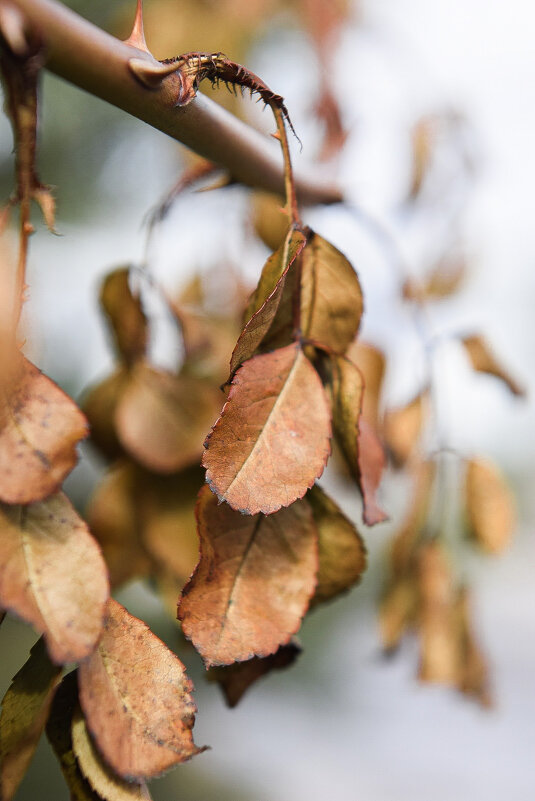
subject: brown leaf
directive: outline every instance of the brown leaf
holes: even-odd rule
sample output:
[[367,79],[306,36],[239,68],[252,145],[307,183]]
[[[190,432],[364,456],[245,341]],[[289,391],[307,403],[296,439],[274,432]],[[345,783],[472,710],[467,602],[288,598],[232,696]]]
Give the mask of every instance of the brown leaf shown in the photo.
[[71,724],[74,712],[78,704],[77,671],[73,671],[64,677],[55,694],[46,728],[47,737],[58,759],[64,777],[70,792],[71,801],[103,801],[101,797],[95,793],[81,772],[73,751],[71,735]]
[[91,440],[106,457],[111,460],[115,459],[123,453],[123,449],[118,439],[115,428],[115,411],[120,400],[130,381],[130,373],[127,367],[122,366],[97,385],[89,389],[82,402],[82,408],[88,419],[90,426],[90,432]]
[[362,407],[363,417],[376,431],[380,430],[379,417],[381,394],[386,364],[384,354],[373,346],[356,340],[350,347],[346,354],[348,359],[357,365],[364,379],[365,391]]
[[199,494],[197,514],[201,547],[201,558],[194,574],[184,589],[178,612],[183,632],[193,643],[208,666],[248,660],[254,656],[264,657],[274,653],[296,633],[315,589],[318,566],[318,535],[310,507],[306,501],[299,501],[273,515],[243,515],[224,504],[220,505],[207,486]]
[[461,666],[458,687],[461,692],[474,698],[484,707],[489,708],[493,705],[489,681],[488,668],[486,660],[478,645],[474,636],[470,615],[469,593],[466,587],[462,587],[459,591],[456,602],[457,623],[459,628],[459,634],[461,645]]
[[379,506],[376,495],[385,465],[384,451],[374,431],[360,412],[365,395],[363,380],[359,368],[348,359],[340,356],[332,356],[330,360],[331,369],[329,379],[332,393],[333,425],[335,438],[340,446],[347,465],[359,487],[363,500],[363,520],[368,525],[374,525],[387,519],[387,515]]
[[150,801],[150,796],[146,783],[128,782],[116,775],[102,760],[89,734],[81,711],[79,707],[74,711],[71,728],[72,749],[81,773],[99,796],[107,801]]
[[229,707],[235,707],[249,688],[255,683],[273,670],[279,670],[291,666],[300,654],[302,649],[295,637],[287,644],[282,646],[272,655],[265,657],[254,657],[244,662],[238,662],[230,665],[213,667],[209,669],[207,676],[208,680],[217,682],[222,690]]
[[141,525],[137,505],[141,483],[138,469],[133,464],[125,463],[117,466],[107,474],[97,488],[91,499],[87,513],[88,524],[100,546],[109,571],[111,584],[114,588],[132,579],[150,574],[152,567],[152,561],[141,543]]
[[153,634],[145,623],[130,615],[119,603],[110,598],[104,631],[97,648],[79,668],[80,701],[88,728],[105,760],[117,774],[129,780],[150,778],[158,775],[173,766],[190,758],[200,751],[193,742],[192,733],[196,708],[191,696],[192,686],[179,659]]
[[253,223],[255,231],[258,236],[271,251],[276,251],[282,244],[287,234],[288,226],[288,219],[283,207],[283,201],[278,196],[262,192],[255,192],[253,196],[252,213],[253,211]]
[[55,384],[26,359],[22,359],[18,367],[16,377],[5,386],[0,397],[0,499],[9,504],[29,503],[41,500],[56,491],[77,461],[76,444],[88,434],[86,419],[71,399]]
[[409,575],[394,579],[388,586],[381,600],[379,608],[379,621],[381,638],[384,649],[388,652],[396,649],[408,627],[414,620],[418,600],[417,587],[413,576]]
[[466,469],[465,503],[469,529],[469,533],[473,541],[489,553],[498,553],[504,550],[510,543],[516,524],[516,515],[513,497],[503,477],[495,465],[489,461],[481,459],[473,459],[468,461]]
[[319,567],[316,590],[312,601],[313,605],[330,600],[348,590],[359,581],[366,567],[366,549],[362,538],[353,524],[343,513],[337,504],[316,484],[306,496],[311,506],[319,537]]
[[413,486],[412,497],[405,518],[393,537],[390,560],[393,574],[399,577],[408,572],[414,554],[415,548],[424,530],[429,510],[436,473],[436,465],[434,461],[428,460],[416,464],[413,469]]
[[403,285],[403,298],[419,302],[440,300],[449,297],[459,289],[466,275],[466,260],[460,256],[452,257],[448,255],[437,262],[421,282],[408,278]]
[[32,759],[41,735],[44,730],[55,688],[59,680],[61,670],[50,662],[43,640],[39,639],[32,649],[28,660],[15,676],[2,701],[2,711],[0,719],[0,798],[4,801],[12,799]]
[[268,260],[263,269],[258,286],[249,303],[246,313],[247,321],[241,333],[231,358],[230,370],[232,375],[242,363],[253,356],[267,333],[275,317],[282,295],[286,276],[292,264],[304,248],[306,241],[304,234],[296,229],[290,228],[285,239],[279,248]]
[[[191,575],[198,561],[199,545],[195,516],[195,507],[199,490],[204,482],[204,472],[200,466],[195,466],[172,476],[144,476],[138,491],[137,504],[137,513],[141,530],[141,539],[147,551],[159,566],[178,580],[182,586]],[[177,592],[175,600],[175,614],[176,606]]]
[[383,426],[384,438],[388,449],[396,466],[403,466],[409,459],[419,444],[419,439],[427,416],[429,400],[429,393],[427,389],[417,394],[406,406],[389,409],[385,412]]
[[421,191],[424,181],[427,176],[430,167],[434,149],[436,136],[435,125],[436,121],[434,116],[430,115],[421,118],[414,126],[411,134],[412,144],[412,169],[411,184],[409,192],[409,199],[413,200],[417,198]]
[[502,368],[488,344],[482,336],[476,335],[464,337],[461,341],[469,357],[471,363],[474,370],[494,376],[504,382],[510,391],[517,396],[525,396],[525,390]]
[[430,541],[420,549],[418,563],[419,613],[420,655],[419,678],[423,681],[455,685],[458,680],[460,664],[459,646],[455,623],[453,578],[449,563],[443,547],[437,541]]
[[352,266],[345,256],[331,244],[315,232],[311,232],[301,258],[302,279],[301,286],[301,329],[304,336],[321,344],[337,353],[345,353],[357,334],[363,311],[363,298],[358,277]]
[[142,358],[146,353],[148,337],[148,325],[139,296],[134,296],[130,288],[129,279],[130,269],[126,267],[117,269],[107,275],[101,288],[100,297],[100,303],[109,321],[114,337],[114,341],[118,354],[127,365],[131,365]]
[[217,415],[219,404],[219,393],[210,383],[190,375],[175,375],[139,362],[132,370],[130,383],[120,398],[115,415],[116,430],[121,443],[130,456],[146,468],[158,473],[173,473],[200,460],[204,436]]
[[297,343],[273,352],[252,358],[240,368],[234,377],[228,399],[206,442],[203,464],[207,469],[207,480],[221,501],[225,500],[233,508],[248,514],[264,513],[270,514],[300,498],[322,473],[329,454],[331,430],[328,403],[319,377]]
[[75,662],[85,658],[93,649],[102,629],[105,603],[109,592],[107,572],[100,550],[85,524],[78,516],[65,495],[59,493],[42,502],[23,507],[0,505],[0,602],[3,608],[14,612],[44,634],[50,656],[55,663]]

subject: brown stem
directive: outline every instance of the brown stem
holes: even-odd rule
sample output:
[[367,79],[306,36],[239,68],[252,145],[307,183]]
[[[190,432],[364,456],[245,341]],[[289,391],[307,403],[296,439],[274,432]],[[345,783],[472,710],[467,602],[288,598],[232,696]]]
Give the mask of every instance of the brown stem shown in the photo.
[[[129,68],[130,58],[145,60],[150,64],[159,64],[149,54],[118,40],[90,23],[54,0],[0,0],[0,5],[11,4],[23,13],[29,27],[37,31],[44,42],[47,56],[46,68],[92,94],[109,102],[174,138],[204,157],[225,167],[236,180],[246,185],[282,194],[284,185],[284,178],[276,148],[272,148],[264,136],[201,94],[181,109],[175,106],[179,91],[180,76],[173,74],[164,77],[157,88],[149,89],[138,82]],[[332,183],[323,181],[316,168],[312,173],[303,170],[296,173],[296,188],[300,199],[304,204],[335,203],[342,200],[341,191]]]
[[284,115],[281,109],[271,103],[271,108],[275,118],[277,126],[277,132],[276,136],[280,142],[284,163],[284,174],[286,205],[286,211],[292,223],[301,227],[301,222],[297,203],[296,190],[292,167],[287,133],[285,123]]

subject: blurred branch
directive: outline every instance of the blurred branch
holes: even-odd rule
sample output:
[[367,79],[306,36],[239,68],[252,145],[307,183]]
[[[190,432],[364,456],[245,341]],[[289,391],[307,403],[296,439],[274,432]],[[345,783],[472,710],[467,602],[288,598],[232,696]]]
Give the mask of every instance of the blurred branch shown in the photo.
[[[200,94],[185,107],[176,107],[180,77],[175,73],[164,78],[156,88],[150,89],[138,82],[127,64],[133,58],[146,60],[150,64],[159,64],[149,54],[113,37],[54,0],[0,0],[0,6],[11,6],[22,12],[28,31],[39,36],[44,44],[47,69],[94,95],[103,99],[165,133],[199,154],[227,169],[235,180],[248,186],[284,194],[283,168],[278,147],[263,135],[239,120],[217,104]],[[341,192],[335,185],[321,179],[317,172],[297,171],[295,177],[299,198],[304,204],[335,203],[342,200]]]

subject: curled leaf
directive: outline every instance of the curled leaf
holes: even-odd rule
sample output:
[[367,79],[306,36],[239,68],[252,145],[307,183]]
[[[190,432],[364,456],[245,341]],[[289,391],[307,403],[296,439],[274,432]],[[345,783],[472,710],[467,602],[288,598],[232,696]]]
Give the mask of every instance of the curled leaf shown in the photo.
[[381,395],[386,365],[385,357],[381,351],[369,344],[356,340],[350,347],[345,356],[358,367],[364,380],[365,390],[362,406],[362,416],[377,432],[381,427],[379,423]]
[[354,525],[343,513],[337,504],[316,484],[306,496],[311,506],[319,537],[319,566],[316,591],[312,600],[313,605],[327,601],[347,591],[359,581],[366,567],[366,550],[363,540]]
[[271,515],[243,515],[224,504],[220,505],[207,486],[199,494],[197,512],[201,551],[200,561],[192,577],[184,589],[178,612],[183,632],[193,643],[207,665],[225,665],[275,653],[280,646],[288,643],[299,627],[315,588],[318,565],[318,535],[310,507],[306,501],[299,501]]
[[118,354],[127,365],[131,365],[142,358],[146,352],[148,336],[148,325],[139,296],[134,296],[130,288],[129,279],[130,272],[129,267],[117,269],[107,275],[103,283],[100,294],[100,303],[111,325]]
[[43,640],[41,638],[32,648],[28,660],[15,676],[2,701],[2,712],[0,718],[0,798],[4,801],[11,801],[31,761],[46,723],[55,688],[59,680],[61,669],[52,664],[47,655]]
[[100,550],[82,519],[78,516],[65,495],[59,493],[42,502],[23,507],[0,505],[0,604],[33,625],[37,631],[44,634],[49,654],[55,663],[77,662],[85,658],[94,648],[102,629],[105,605],[109,591],[107,572]]
[[265,657],[254,657],[244,662],[237,662],[230,665],[213,667],[209,669],[207,676],[208,680],[217,682],[221,688],[229,707],[235,707],[250,687],[273,670],[281,670],[293,664],[300,654],[302,650],[296,637],[287,644],[282,646],[272,655]]
[[503,477],[495,465],[488,460],[478,459],[468,460],[466,471],[465,499],[469,531],[472,540],[484,550],[490,553],[499,553],[509,545],[516,525],[516,517],[513,497]]
[[330,413],[320,378],[297,343],[268,354],[254,357],[245,363],[234,376],[228,399],[206,442],[203,464],[207,469],[206,479],[221,501],[225,500],[233,508],[248,514],[270,514],[300,498],[322,473],[330,451]]
[[88,434],[86,419],[72,400],[55,384],[26,359],[21,359],[15,377],[4,386],[0,395],[0,500],[12,504],[29,503],[41,500],[56,491],[77,461],[76,444]]
[[255,192],[253,196],[253,223],[255,231],[258,236],[271,251],[276,251],[281,245],[287,233],[288,222],[287,217],[281,206],[281,199],[277,196],[261,192]]
[[525,396],[525,391],[506,371],[500,364],[491,350],[488,344],[482,336],[476,335],[462,338],[461,342],[467,353],[474,370],[491,375],[501,380],[507,386],[511,393],[517,396]]
[[128,780],[140,780],[156,776],[173,766],[190,758],[200,751],[193,742],[192,731],[196,709],[191,695],[192,685],[180,660],[153,634],[145,623],[132,616],[117,602],[110,598],[104,630],[98,646],[79,668],[79,682],[80,700],[88,728],[106,762],[122,777]]

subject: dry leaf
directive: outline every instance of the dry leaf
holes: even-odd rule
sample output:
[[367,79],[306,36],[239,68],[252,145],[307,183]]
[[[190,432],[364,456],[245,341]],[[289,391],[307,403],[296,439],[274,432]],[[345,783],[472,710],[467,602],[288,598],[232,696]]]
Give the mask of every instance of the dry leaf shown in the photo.
[[466,260],[461,257],[453,257],[449,256],[440,259],[427,275],[420,281],[407,279],[403,286],[403,298],[418,302],[435,301],[449,297],[458,291],[466,275]]
[[360,488],[363,500],[363,520],[369,526],[385,521],[388,517],[378,504],[376,495],[385,465],[384,451],[374,431],[361,414],[364,388],[362,376],[358,367],[348,359],[340,356],[333,356],[330,360],[331,370],[329,379],[332,393],[333,427],[336,439],[339,444],[348,467]]
[[337,504],[316,484],[307,495],[307,499],[311,506],[319,537],[319,566],[316,591],[312,600],[313,605],[330,600],[348,590],[359,581],[366,567],[366,550],[363,540],[354,525],[343,513]]
[[254,656],[264,657],[274,653],[297,632],[315,589],[318,566],[318,535],[310,507],[306,501],[299,501],[271,515],[243,515],[224,504],[220,505],[207,486],[199,494],[197,512],[201,550],[201,558],[194,574],[184,589],[178,612],[184,635],[192,641],[208,666],[248,660]]
[[391,651],[398,647],[402,637],[414,618],[417,607],[418,594],[414,577],[409,575],[394,579],[389,585],[381,600],[379,608],[379,621],[382,644],[386,652]]
[[217,389],[210,383],[190,375],[175,375],[139,362],[131,371],[131,381],[123,393],[116,410],[115,419],[117,434],[122,445],[132,458],[148,469],[160,473],[172,473],[199,461],[204,437],[217,415],[220,401]]
[[489,685],[488,666],[484,657],[475,639],[470,618],[469,595],[467,588],[463,586],[459,591],[456,603],[457,622],[459,629],[459,636],[461,644],[461,665],[458,686],[459,690],[465,694],[474,697],[483,707],[490,708],[492,704],[492,698]]
[[436,121],[434,116],[430,115],[421,118],[413,127],[411,136],[412,148],[412,169],[411,184],[409,192],[409,199],[413,200],[417,198],[420,193],[431,164],[436,136],[435,129],[435,125]]
[[357,335],[363,311],[363,298],[358,277],[352,266],[345,256],[331,244],[315,232],[311,232],[301,258],[301,330],[304,336],[338,353],[344,354]]
[[330,414],[326,397],[319,377],[297,343],[279,350],[250,359],[238,371],[234,377],[228,399],[217,422],[206,440],[203,464],[207,469],[207,480],[221,501],[226,500],[233,508],[248,514],[264,513],[270,514],[300,498],[322,473],[330,451]]
[[105,760],[117,774],[129,780],[151,778],[190,758],[200,751],[193,742],[192,731],[196,709],[191,695],[192,685],[180,660],[153,634],[145,623],[130,615],[119,603],[110,598],[104,631],[97,648],[79,668],[80,701],[88,728]]
[[135,465],[126,463],[118,465],[104,477],[92,496],[87,513],[88,524],[100,546],[109,571],[111,584],[114,588],[132,579],[145,576],[152,572],[153,563],[141,542],[141,524],[137,507],[137,501],[141,484],[139,472]]
[[525,391],[502,367],[497,360],[484,338],[478,335],[462,338],[461,343],[464,347],[469,357],[471,363],[474,370],[494,376],[504,382],[511,392],[517,396],[525,396]]
[[415,398],[403,407],[389,409],[385,412],[383,426],[384,438],[388,449],[396,466],[403,466],[409,459],[419,444],[422,429],[425,423],[428,410],[429,392],[426,388],[423,392],[418,393]]
[[64,777],[70,792],[71,801],[103,801],[102,797],[96,794],[81,772],[73,751],[71,735],[71,724],[74,712],[78,705],[77,671],[73,671],[64,677],[55,694],[46,728],[47,737],[58,759]]
[[386,364],[384,354],[373,346],[356,340],[350,347],[346,354],[348,359],[357,365],[364,379],[365,391],[362,407],[363,418],[371,425],[374,430],[379,431],[381,427],[379,423],[381,394]]
[[41,500],[56,491],[77,461],[76,444],[88,434],[86,419],[72,400],[55,384],[26,359],[22,359],[18,369],[16,379],[4,386],[0,402],[0,499],[9,504],[29,503]]
[[76,662],[85,658],[93,649],[102,629],[105,604],[109,592],[107,570],[99,548],[82,519],[78,516],[65,495],[59,493],[42,502],[23,507],[0,505],[0,602],[3,608],[14,612],[44,635],[51,658],[56,663]]
[[392,540],[391,557],[392,572],[399,577],[408,571],[414,554],[415,548],[424,529],[428,514],[436,472],[436,465],[434,461],[428,460],[416,464],[413,469],[413,491],[412,498],[405,517],[400,527],[396,532]]
[[496,466],[489,461],[481,459],[472,459],[467,462],[466,473],[465,500],[469,531],[472,540],[489,553],[499,553],[509,545],[516,525],[516,517],[514,499],[503,477],[498,470]]
[[208,680],[217,682],[222,690],[229,707],[235,707],[249,688],[260,679],[272,671],[283,669],[292,665],[300,654],[302,649],[296,637],[287,644],[282,646],[272,655],[265,657],[254,657],[244,662],[239,662],[226,666],[219,666],[210,668],[207,675]]
[[116,775],[102,760],[89,734],[79,706],[73,713],[71,729],[72,748],[79,768],[82,774],[98,795],[107,801],[150,801],[150,796],[146,784],[135,782],[128,782]]
[[255,192],[253,195],[253,223],[255,231],[258,236],[271,251],[276,251],[281,245],[287,233],[288,225],[288,218],[282,207],[283,203],[282,199],[278,196],[262,192]]
[[246,316],[247,321],[239,337],[231,358],[230,370],[232,375],[243,362],[252,357],[268,332],[276,314],[282,296],[286,274],[295,260],[304,248],[306,240],[304,234],[298,230],[290,228],[283,243],[275,253],[269,258],[264,267],[256,290],[248,305]]
[[15,676],[2,701],[2,711],[0,719],[0,798],[4,801],[11,801],[32,759],[41,735],[44,730],[55,688],[59,680],[61,670],[50,662],[43,640],[41,638],[32,648],[28,660]]
[[100,303],[110,323],[114,337],[114,341],[118,354],[127,365],[131,365],[142,358],[146,352],[148,337],[148,331],[147,320],[143,310],[140,298],[133,295],[130,288],[129,281],[130,269],[126,267],[115,270],[105,277],[100,294]]
[[91,440],[106,457],[111,460],[115,459],[123,453],[123,449],[118,439],[115,428],[115,411],[120,400],[130,381],[130,371],[124,366],[119,368],[108,377],[95,386],[89,389],[82,402],[82,408],[88,419],[90,426],[90,432]]
[[418,568],[420,655],[419,680],[454,685],[458,682],[460,663],[459,646],[455,623],[453,578],[448,560],[443,548],[438,542],[432,541],[425,544],[419,551]]

